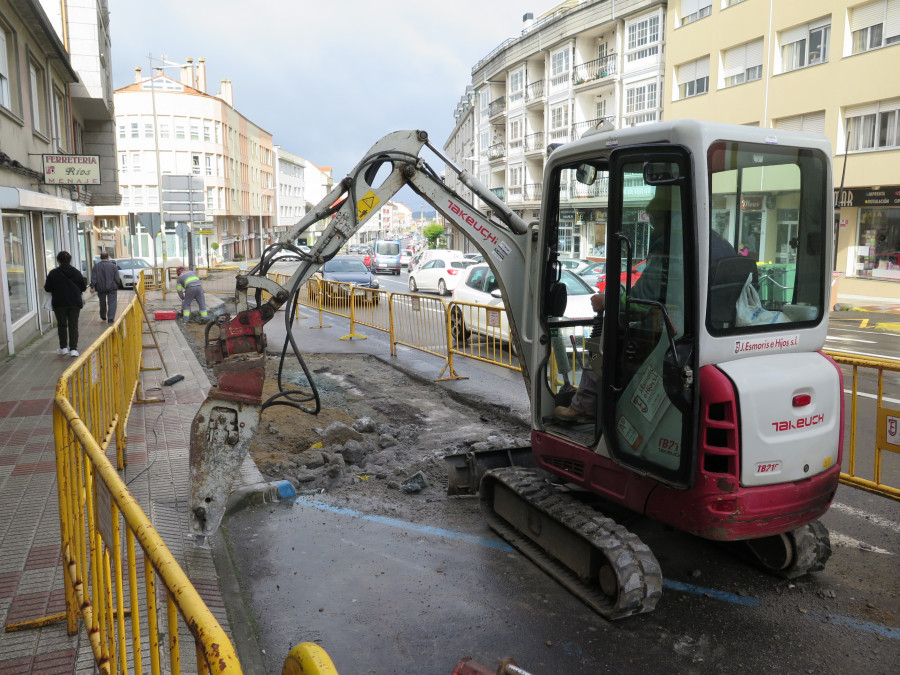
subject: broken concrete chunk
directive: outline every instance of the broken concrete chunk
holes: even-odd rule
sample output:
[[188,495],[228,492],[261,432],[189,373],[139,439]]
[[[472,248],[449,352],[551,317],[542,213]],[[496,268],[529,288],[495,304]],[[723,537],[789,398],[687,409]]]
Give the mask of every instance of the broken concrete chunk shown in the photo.
[[407,493],[416,493],[430,486],[424,474],[420,470],[401,484],[401,490]]
[[373,433],[376,429],[376,423],[372,418],[368,417],[358,418],[353,424],[351,428],[360,433]]
[[341,447],[339,446],[334,448],[337,452],[341,454],[346,464],[362,466],[366,456],[368,453],[366,447],[361,443],[355,440],[349,440]]
[[341,422],[334,422],[325,429],[319,432],[323,439],[323,444],[344,444],[350,440],[360,441],[364,438],[361,433]]

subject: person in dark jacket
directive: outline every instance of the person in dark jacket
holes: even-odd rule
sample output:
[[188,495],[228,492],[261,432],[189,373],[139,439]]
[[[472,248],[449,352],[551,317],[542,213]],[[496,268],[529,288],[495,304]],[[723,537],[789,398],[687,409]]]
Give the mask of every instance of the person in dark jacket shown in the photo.
[[58,326],[59,347],[56,354],[77,357],[79,353],[77,348],[78,340],[78,321],[83,302],[82,294],[87,288],[87,283],[82,273],[71,265],[72,255],[66,251],[60,251],[57,256],[58,266],[48,273],[44,286],[44,290],[52,295],[52,308],[56,317]]
[[107,321],[114,324],[117,307],[117,291],[122,284],[118,267],[115,262],[110,260],[108,252],[103,251],[100,255],[100,261],[95,264],[92,271],[90,288],[92,293],[96,292],[98,296],[100,316],[101,321]]

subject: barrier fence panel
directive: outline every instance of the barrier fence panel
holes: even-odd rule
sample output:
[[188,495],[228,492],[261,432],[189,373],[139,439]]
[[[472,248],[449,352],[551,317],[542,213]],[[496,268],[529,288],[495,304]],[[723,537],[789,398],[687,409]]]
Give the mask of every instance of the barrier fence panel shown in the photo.
[[[125,465],[126,423],[139,382],[142,347],[142,313],[137,297],[124,310],[118,320],[65,371],[58,382],[54,410],[54,426],[62,551],[65,568],[66,621],[69,634],[77,633],[79,617],[83,621],[100,673],[154,672],[241,672],[233,645],[106,456],[114,438],[118,467]],[[182,639],[193,640],[197,649],[180,650]],[[158,601],[166,598],[165,618],[158,612]],[[143,296],[143,285],[139,283],[138,293]],[[161,632],[170,639],[161,641]]]
[[[825,351],[835,362],[850,369],[850,378],[845,367],[844,392],[849,394],[849,417],[845,415],[845,451],[840,482],[900,500],[900,411],[896,402],[900,396],[897,374],[900,374],[900,363],[886,359],[864,358],[837,352]],[[858,424],[861,411],[876,422],[875,428]],[[878,391],[873,399],[868,392],[860,393],[860,377],[866,381],[865,389],[869,389],[873,385]],[[892,376],[889,390],[885,392],[885,372]],[[861,449],[873,448],[872,454],[860,452]],[[886,406],[889,401],[894,401],[894,408]]]
[[[446,305],[442,299],[425,297],[408,294],[390,293],[391,323],[393,330],[391,334],[391,354],[396,357],[396,345],[402,345],[434,355],[446,360],[446,364],[438,379],[463,379],[454,371],[452,359],[453,355],[449,348],[450,342],[450,329]],[[450,371],[446,378],[441,378],[446,371]]]
[[495,364],[517,371],[521,370],[515,351],[515,347],[510,341],[509,326],[505,309],[491,306],[456,302],[451,302],[448,309],[450,326],[450,351],[455,354]]
[[219,266],[221,267],[203,268],[197,268],[196,272],[200,278],[203,286],[204,292],[216,295],[230,296],[234,296],[236,287],[236,276],[242,269],[237,266]]

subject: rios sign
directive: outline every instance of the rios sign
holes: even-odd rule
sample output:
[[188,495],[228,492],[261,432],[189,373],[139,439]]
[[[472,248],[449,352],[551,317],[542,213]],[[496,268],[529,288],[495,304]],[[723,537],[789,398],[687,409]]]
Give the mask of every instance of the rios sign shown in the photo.
[[44,182],[48,184],[75,185],[101,185],[100,175],[99,156],[75,155],[57,155],[43,154]]

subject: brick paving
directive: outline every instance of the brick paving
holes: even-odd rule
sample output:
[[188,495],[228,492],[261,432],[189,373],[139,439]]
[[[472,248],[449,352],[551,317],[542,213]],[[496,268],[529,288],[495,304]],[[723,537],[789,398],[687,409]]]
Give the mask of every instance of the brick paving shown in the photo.
[[[52,423],[53,397],[58,377],[75,359],[56,355],[56,330],[51,330],[0,365],[0,626],[43,617],[65,610]],[[144,398],[164,398],[164,403],[134,404],[128,423],[127,467],[120,474],[220,623],[231,634],[210,550],[194,547],[186,537],[188,529],[188,452],[190,425],[210,386],[205,373],[175,322],[152,322],[170,374],[182,373],[186,379],[169,388],[161,384],[167,376],[163,370],[146,371],[141,375]],[[75,636],[67,636],[65,621],[34,629],[0,633],[0,675],[28,673],[95,673],[92,653],[83,625]],[[99,319],[96,297],[90,296],[79,321],[83,348],[94,341],[110,326]],[[147,311],[152,318],[154,309],[171,309],[178,299],[163,301],[160,292],[147,293]],[[160,366],[159,357],[149,336],[145,336],[144,366]],[[120,296],[120,308],[129,300]],[[253,469],[244,467],[253,480]],[[182,649],[182,657],[194,649]]]

